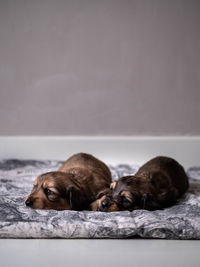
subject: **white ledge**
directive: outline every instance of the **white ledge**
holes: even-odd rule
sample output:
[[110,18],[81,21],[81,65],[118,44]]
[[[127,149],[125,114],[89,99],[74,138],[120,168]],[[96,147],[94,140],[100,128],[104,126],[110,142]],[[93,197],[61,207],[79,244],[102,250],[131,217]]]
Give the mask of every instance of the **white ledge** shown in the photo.
[[90,153],[109,164],[127,163],[132,164],[141,164],[153,157],[159,155],[163,155],[172,157],[179,161],[184,167],[196,166],[200,166],[200,136],[0,136],[0,159],[14,158],[21,159],[34,159],[43,160],[45,159],[64,160],[74,153],[83,152]]

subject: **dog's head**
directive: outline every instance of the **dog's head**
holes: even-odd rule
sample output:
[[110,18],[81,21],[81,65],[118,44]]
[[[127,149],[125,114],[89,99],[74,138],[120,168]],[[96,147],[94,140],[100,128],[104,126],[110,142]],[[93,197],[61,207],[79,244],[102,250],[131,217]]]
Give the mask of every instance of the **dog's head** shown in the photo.
[[68,210],[77,208],[77,194],[79,189],[74,185],[71,179],[70,174],[59,172],[50,172],[41,175],[35,180],[31,194],[27,197],[25,201],[25,205],[35,209],[47,209],[64,210]]
[[106,189],[99,192],[96,197],[96,200],[90,204],[90,210],[95,211],[101,211],[102,204],[107,197],[110,191],[109,187],[108,189],[107,187]]
[[97,195],[97,200],[91,204],[91,209],[93,210],[97,210],[107,212],[119,211],[128,210],[130,211],[141,208],[143,204],[143,199],[145,196],[141,196],[140,192],[138,189],[139,184],[137,183],[140,183],[136,177],[132,176],[127,176],[122,178],[110,184],[110,189],[104,192],[100,193],[98,197]]

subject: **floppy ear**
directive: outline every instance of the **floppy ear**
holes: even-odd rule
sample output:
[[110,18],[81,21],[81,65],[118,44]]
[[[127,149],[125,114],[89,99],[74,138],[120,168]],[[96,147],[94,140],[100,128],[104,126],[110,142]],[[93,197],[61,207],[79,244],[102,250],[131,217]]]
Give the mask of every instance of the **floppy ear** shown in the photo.
[[162,209],[162,208],[159,203],[155,201],[152,199],[150,194],[147,193],[143,194],[143,195],[141,199],[141,208],[147,210],[153,211],[154,210],[158,210]]
[[82,194],[80,190],[75,187],[70,185],[70,186],[67,187],[66,192],[66,198],[68,202],[69,203],[72,210],[79,210],[79,211],[87,208],[88,204],[88,200]]
[[148,194],[145,193],[145,195],[144,193],[141,199],[141,203],[142,209],[146,209],[147,208],[147,204]]
[[76,195],[75,197],[76,193],[76,189],[72,186],[68,186],[66,190],[66,198],[68,202],[70,205],[71,209],[75,209],[76,207],[76,202],[75,204],[76,200]]

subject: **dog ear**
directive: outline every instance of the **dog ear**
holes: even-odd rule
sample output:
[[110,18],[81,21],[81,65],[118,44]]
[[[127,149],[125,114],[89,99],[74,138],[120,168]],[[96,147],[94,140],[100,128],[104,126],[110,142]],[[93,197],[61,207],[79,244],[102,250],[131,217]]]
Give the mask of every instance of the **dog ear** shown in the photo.
[[66,190],[66,198],[71,208],[72,209],[76,209],[76,202],[75,204],[76,200],[76,195],[75,197],[76,193],[76,189],[72,186],[68,186]]
[[149,197],[148,194],[144,193],[141,199],[141,205],[142,209],[146,209],[147,207],[147,201]]
[[143,195],[141,199],[141,208],[147,210],[153,211],[154,210],[158,210],[162,209],[161,205],[157,202],[153,200],[150,194],[146,193],[144,194]]
[[83,196],[80,190],[75,187],[70,185],[70,186],[67,187],[66,192],[66,198],[72,210],[77,210],[79,211],[87,208],[88,205],[86,197]]

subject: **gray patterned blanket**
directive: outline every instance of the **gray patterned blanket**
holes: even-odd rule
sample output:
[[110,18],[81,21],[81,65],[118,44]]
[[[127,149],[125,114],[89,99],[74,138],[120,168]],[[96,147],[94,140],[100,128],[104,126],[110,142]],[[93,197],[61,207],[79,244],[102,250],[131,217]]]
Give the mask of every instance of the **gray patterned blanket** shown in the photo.
[[[0,237],[3,238],[127,238],[132,237],[155,238],[178,239],[200,239],[200,167],[189,168],[187,172],[190,179],[190,186],[189,190],[175,206],[163,210],[151,211],[141,210],[105,213],[101,212],[85,211],[79,212],[75,211],[35,210],[24,206],[24,199],[30,193],[35,177],[45,172],[56,170],[63,163],[58,161],[38,161],[4,160],[0,162]],[[135,173],[140,166],[120,165],[110,167],[114,180],[121,176]]]

